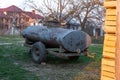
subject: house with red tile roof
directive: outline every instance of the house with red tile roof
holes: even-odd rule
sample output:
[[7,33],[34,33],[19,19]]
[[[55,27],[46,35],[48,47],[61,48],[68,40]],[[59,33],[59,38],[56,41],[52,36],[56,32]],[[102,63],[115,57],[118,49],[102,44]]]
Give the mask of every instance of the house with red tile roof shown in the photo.
[[36,14],[32,11],[33,12],[23,12],[22,15],[23,15],[28,18],[29,18],[29,25],[37,25],[39,23],[40,19],[44,18],[38,14]]
[[10,6],[9,7],[0,9],[0,10],[8,12],[23,12],[22,9],[19,8],[14,5]]
[[[10,6],[6,8],[0,8],[0,34],[2,34],[7,33],[5,34],[12,33],[13,34],[15,30],[23,31],[22,30],[26,27],[32,25],[38,25],[38,24],[41,18],[42,19],[44,18],[38,14],[36,14],[34,10],[30,12],[24,11],[18,7],[13,5],[11,6]],[[14,30],[12,30],[13,28]]]

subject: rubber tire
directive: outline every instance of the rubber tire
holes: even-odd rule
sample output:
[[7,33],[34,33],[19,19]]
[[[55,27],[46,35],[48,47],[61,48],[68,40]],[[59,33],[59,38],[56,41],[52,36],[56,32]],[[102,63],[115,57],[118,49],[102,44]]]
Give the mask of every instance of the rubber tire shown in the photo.
[[72,56],[67,58],[70,60],[75,61],[79,59],[79,56]]
[[31,51],[31,57],[34,62],[37,63],[45,62],[46,60],[46,50],[44,44],[41,42],[37,42],[33,44]]
[[25,43],[33,45],[31,44],[35,43],[29,40],[29,39],[25,39]]

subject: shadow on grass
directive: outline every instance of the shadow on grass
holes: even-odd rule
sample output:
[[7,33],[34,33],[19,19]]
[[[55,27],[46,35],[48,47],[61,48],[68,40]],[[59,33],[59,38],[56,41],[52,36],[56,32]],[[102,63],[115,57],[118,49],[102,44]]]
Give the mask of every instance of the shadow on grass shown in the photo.
[[85,56],[81,56],[76,60],[71,60],[60,58],[57,57],[52,55],[48,54],[47,59],[47,63],[50,64],[73,64],[82,63],[91,62],[92,60],[92,59]]
[[79,59],[75,60],[71,60],[63,59],[57,57],[49,54],[47,56],[47,63],[52,64],[66,64],[73,63],[71,64],[84,63],[89,63],[95,61],[100,62],[102,57],[102,45],[94,45],[90,47],[89,50],[90,53],[96,53],[95,59],[94,57],[93,59],[83,55],[80,56]]

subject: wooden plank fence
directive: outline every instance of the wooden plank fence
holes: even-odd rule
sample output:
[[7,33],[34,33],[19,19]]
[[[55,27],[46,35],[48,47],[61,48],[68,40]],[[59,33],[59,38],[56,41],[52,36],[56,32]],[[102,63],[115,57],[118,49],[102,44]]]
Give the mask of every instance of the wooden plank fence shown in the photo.
[[116,11],[117,11],[116,7],[117,1],[115,0],[104,0],[104,5],[106,9],[106,19],[104,29],[105,33],[106,32],[104,41],[104,45],[103,54],[101,68],[101,80],[116,80],[115,77],[115,60],[116,56],[115,58],[116,48],[116,32],[117,20],[117,16],[116,18],[117,14]]

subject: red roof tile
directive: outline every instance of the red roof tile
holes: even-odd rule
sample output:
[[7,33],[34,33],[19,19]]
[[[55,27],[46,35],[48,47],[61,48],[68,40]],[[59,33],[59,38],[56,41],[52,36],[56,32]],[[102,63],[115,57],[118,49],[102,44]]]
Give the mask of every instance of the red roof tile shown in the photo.
[[33,19],[36,18],[40,19],[43,18],[43,17],[38,14],[34,14],[31,12],[21,11],[23,10],[13,5],[11,6],[10,6],[6,8],[0,8],[0,18],[3,17],[8,17],[3,13],[4,11],[9,12],[20,12],[25,13],[25,14]]
[[5,11],[5,8],[0,8],[0,12],[1,12]]
[[36,18],[40,19],[43,18],[43,17],[38,14],[34,14],[31,12],[24,12],[24,13],[33,19]]
[[13,5],[11,6],[10,6],[4,9],[5,11],[16,12],[23,12],[22,9],[19,8]]
[[44,18],[38,14],[36,14],[34,15],[38,18]]

